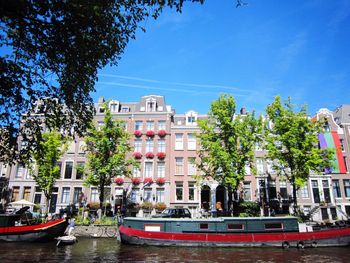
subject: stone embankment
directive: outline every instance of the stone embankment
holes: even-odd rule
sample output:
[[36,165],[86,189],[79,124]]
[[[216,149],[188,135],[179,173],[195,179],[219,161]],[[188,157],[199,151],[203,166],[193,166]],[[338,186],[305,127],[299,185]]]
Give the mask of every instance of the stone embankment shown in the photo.
[[118,226],[104,225],[77,225],[73,231],[72,233],[74,236],[81,237],[102,238],[116,238],[119,242],[120,240],[120,236],[118,228]]

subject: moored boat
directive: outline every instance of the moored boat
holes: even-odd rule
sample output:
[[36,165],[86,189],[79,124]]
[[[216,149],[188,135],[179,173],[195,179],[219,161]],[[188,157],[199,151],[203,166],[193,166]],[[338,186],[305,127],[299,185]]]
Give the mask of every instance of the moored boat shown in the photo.
[[350,245],[350,227],[345,225],[324,229],[316,230],[311,227],[304,224],[299,224],[296,217],[272,217],[242,218],[222,217],[224,218],[202,219],[175,219],[141,218],[125,218],[119,229],[122,242],[126,244],[143,245],[168,246],[209,246],[232,247],[296,247],[303,248],[307,246],[311,247],[336,246],[346,246]]
[[16,222],[20,222],[20,214],[0,214],[0,241],[13,242],[42,242],[52,240],[55,238],[63,235],[67,227],[67,219],[58,219],[49,221],[45,223],[36,224],[16,225]]

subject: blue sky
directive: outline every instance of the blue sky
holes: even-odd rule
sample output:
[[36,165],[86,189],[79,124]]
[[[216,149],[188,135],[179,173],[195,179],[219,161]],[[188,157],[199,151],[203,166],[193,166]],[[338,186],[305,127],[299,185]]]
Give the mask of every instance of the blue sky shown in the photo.
[[117,67],[107,67],[99,72],[99,81],[93,95],[95,102],[99,96],[130,102],[138,101],[141,96],[151,94],[165,95],[167,103],[173,106],[179,114],[192,109],[200,113],[207,113],[210,103],[218,97],[220,93],[232,93],[236,100],[238,108],[244,106],[250,111],[255,110],[259,113],[263,113],[266,106],[273,101],[274,96],[279,95],[285,100],[289,95],[297,106],[307,104],[311,115],[321,108],[333,110],[338,106],[350,103],[349,87],[350,81],[350,0],[244,0],[249,4],[241,8],[235,8],[235,0],[207,0],[204,5],[196,4],[186,4],[181,15],[173,10],[167,10],[156,21],[149,19],[143,23],[146,28],[146,33],[138,32],[136,38],[129,43]]

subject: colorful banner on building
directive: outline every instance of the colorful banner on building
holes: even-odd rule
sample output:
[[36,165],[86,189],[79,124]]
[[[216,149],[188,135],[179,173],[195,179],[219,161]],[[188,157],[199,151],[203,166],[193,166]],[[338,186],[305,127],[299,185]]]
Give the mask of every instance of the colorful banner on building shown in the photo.
[[329,148],[334,149],[335,149],[335,153],[336,157],[334,161],[333,162],[333,166],[330,170],[326,169],[326,173],[346,173],[346,170],[343,156],[338,133],[335,131],[331,131],[333,132],[322,133],[324,134],[319,134],[318,137],[321,149]]

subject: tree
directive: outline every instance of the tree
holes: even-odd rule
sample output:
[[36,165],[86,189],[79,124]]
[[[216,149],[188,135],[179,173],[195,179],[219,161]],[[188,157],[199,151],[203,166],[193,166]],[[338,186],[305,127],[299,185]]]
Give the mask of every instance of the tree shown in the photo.
[[94,125],[89,129],[88,134],[85,138],[87,157],[87,176],[84,184],[98,187],[99,195],[100,207],[102,207],[104,199],[104,190],[106,186],[110,186],[114,177],[123,175],[128,177],[131,173],[131,166],[137,166],[137,164],[133,158],[128,158],[127,155],[132,149],[128,141],[129,135],[125,130],[121,122],[113,120],[107,103],[105,103],[105,109],[104,124],[96,128]]
[[[86,124],[93,119],[94,110],[90,93],[94,91],[94,86],[97,80],[97,71],[109,64],[116,65],[130,39],[134,39],[136,31],[142,27],[142,21],[151,16],[157,18],[165,7],[175,8],[180,13],[185,0],[145,0],[141,1],[127,0],[102,1],[98,0],[76,1],[46,0],[42,1],[24,0],[6,0],[0,2],[0,46],[3,50],[0,59],[0,162],[7,162],[28,158],[28,152],[35,146],[36,142],[41,136],[41,121],[31,117],[39,112],[44,115],[45,127],[68,130],[72,136],[76,132],[80,137],[87,128]],[[19,136],[27,145],[26,149],[21,151],[18,147],[17,142]],[[204,0],[191,0],[187,1],[203,3]],[[43,103],[37,105],[38,100]]]
[[294,213],[297,213],[297,201],[296,192],[299,187],[303,186],[308,179],[311,173],[315,172],[322,173],[324,169],[332,166],[333,155],[333,151],[329,149],[318,149],[318,135],[322,130],[322,123],[308,118],[306,105],[302,107],[298,113],[294,111],[295,106],[291,102],[290,98],[282,105],[280,97],[278,95],[272,104],[268,106],[266,110],[268,120],[272,123],[270,128],[266,128],[266,141],[267,157],[273,161],[273,167],[280,176],[288,180],[291,184],[293,188],[293,207]]
[[254,151],[256,143],[261,140],[262,128],[262,118],[256,118],[254,113],[236,114],[236,104],[233,96],[224,94],[212,103],[208,115],[208,119],[202,120],[198,122],[200,129],[198,136],[200,145],[199,155],[200,159],[199,168],[202,172],[202,177],[211,177],[215,180],[231,189],[236,190],[240,182],[244,179],[245,173],[245,166],[248,165],[254,170],[252,165],[254,158]]
[[38,142],[38,144],[35,151],[31,153],[31,155],[35,163],[36,169],[38,171],[35,171],[33,163],[28,163],[34,180],[43,192],[46,200],[46,214],[49,210],[49,202],[51,198],[53,187],[56,181],[60,176],[60,167],[58,164],[58,162],[67,149],[67,144],[68,140],[62,136],[59,132],[55,131],[50,131],[42,134],[42,138]]

